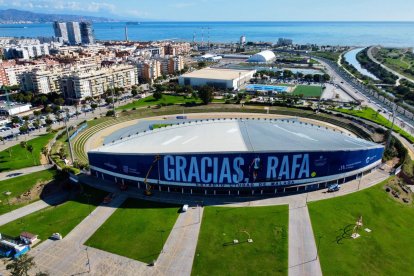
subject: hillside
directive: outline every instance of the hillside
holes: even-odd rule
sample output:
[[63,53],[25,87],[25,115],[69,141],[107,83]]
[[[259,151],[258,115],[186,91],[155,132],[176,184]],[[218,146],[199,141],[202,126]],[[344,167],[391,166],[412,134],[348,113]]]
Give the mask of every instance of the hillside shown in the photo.
[[37,13],[13,9],[8,9],[6,10],[0,10],[0,24],[25,23],[43,23],[57,21],[80,21],[103,22],[110,22],[116,20],[101,17],[85,16],[77,15],[55,14],[51,14]]

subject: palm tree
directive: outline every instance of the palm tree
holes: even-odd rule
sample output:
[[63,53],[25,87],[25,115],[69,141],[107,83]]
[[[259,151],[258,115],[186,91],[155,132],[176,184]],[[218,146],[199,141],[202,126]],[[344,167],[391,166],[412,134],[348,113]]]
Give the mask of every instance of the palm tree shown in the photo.
[[[27,145],[27,142],[25,141],[21,141],[20,144],[21,148],[26,149]],[[25,152],[26,156],[27,159],[27,152]]]
[[25,254],[19,258],[13,259],[14,260],[10,263],[6,265],[6,270],[10,270],[10,274],[14,276],[25,276],[29,275],[29,270],[35,266],[34,257]]
[[27,151],[31,153],[34,165],[36,165],[36,162],[33,155],[33,151],[34,149],[32,145],[27,145]]

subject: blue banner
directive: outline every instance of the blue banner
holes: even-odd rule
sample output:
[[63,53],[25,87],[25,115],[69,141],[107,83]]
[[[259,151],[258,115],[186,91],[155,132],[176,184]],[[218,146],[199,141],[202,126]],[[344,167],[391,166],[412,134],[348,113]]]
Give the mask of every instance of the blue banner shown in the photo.
[[383,148],[352,151],[345,151],[295,152],[255,153],[251,152],[243,153],[195,154],[177,154],[149,155],[88,152],[91,170],[99,171],[121,177],[126,175],[130,179],[142,181],[148,175],[148,180],[153,183],[199,186],[207,187],[212,186],[248,186],[255,183],[267,183],[272,186],[289,185],[313,182],[319,179],[323,180],[330,176],[345,174],[367,167],[381,160],[383,152]]

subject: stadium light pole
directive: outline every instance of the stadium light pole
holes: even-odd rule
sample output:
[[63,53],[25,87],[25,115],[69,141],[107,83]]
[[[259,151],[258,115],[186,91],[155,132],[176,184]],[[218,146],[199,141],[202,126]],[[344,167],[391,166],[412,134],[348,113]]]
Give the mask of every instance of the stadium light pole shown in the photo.
[[71,145],[71,141],[70,138],[67,124],[68,118],[68,108],[66,111],[66,116],[64,121],[65,123],[66,132],[67,136],[68,143],[70,154],[72,166],[74,163],[74,159],[73,150]]
[[[387,141],[385,149],[386,151],[389,147],[391,142],[392,133],[395,120],[395,113],[396,109],[396,105],[394,102],[392,110],[392,114],[393,118],[391,126],[389,130],[389,134],[387,138]],[[384,152],[385,154],[385,151]]]
[[115,103],[114,90],[114,76],[112,76],[111,89],[112,95],[112,99],[113,103],[112,104],[113,111],[113,115],[116,119]]

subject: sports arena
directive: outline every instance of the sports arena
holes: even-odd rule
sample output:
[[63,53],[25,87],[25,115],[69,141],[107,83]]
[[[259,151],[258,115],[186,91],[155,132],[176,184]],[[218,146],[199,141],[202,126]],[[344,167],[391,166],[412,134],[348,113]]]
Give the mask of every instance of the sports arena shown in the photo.
[[344,183],[368,173],[381,163],[384,147],[340,131],[294,119],[265,119],[210,119],[189,121],[129,135],[110,142],[88,152],[91,174],[96,177],[119,184],[132,185],[141,189],[204,195],[231,195],[270,194],[301,191],[323,188],[334,183]]

